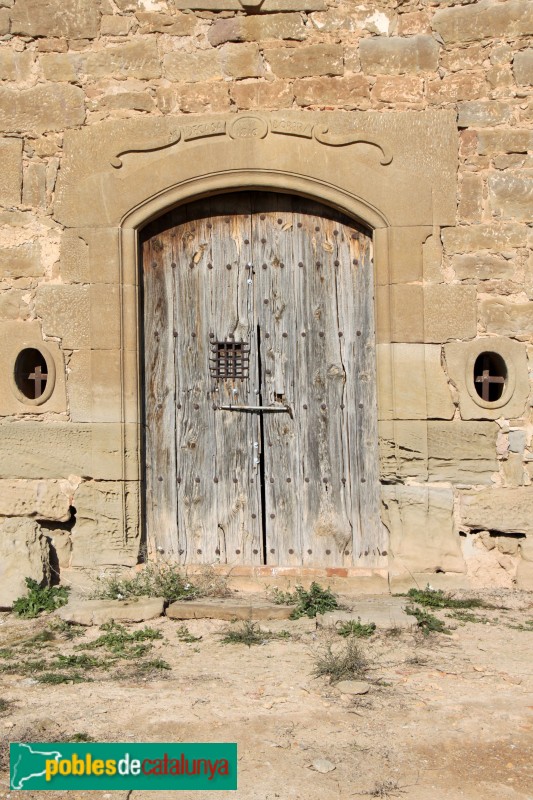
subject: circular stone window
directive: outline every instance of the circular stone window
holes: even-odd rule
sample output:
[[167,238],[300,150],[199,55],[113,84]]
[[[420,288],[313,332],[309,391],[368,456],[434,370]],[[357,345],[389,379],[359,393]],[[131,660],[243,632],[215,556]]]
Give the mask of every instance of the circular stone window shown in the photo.
[[15,361],[14,370],[14,386],[16,395],[21,402],[26,404],[39,405],[47,401],[52,392],[55,381],[55,367],[53,359],[46,349],[42,347],[38,349],[33,347],[27,347],[20,351]]
[[496,403],[501,400],[507,385],[508,373],[506,363],[500,354],[493,352],[486,351],[480,353],[475,360],[474,369],[474,386],[477,394],[484,403]]

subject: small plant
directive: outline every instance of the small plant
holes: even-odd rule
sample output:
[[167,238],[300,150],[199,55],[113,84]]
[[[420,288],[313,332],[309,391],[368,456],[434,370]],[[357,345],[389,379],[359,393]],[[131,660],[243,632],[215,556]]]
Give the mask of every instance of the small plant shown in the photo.
[[10,710],[13,704],[12,701],[9,701],[3,698],[0,698],[0,714],[3,714]]
[[426,635],[432,632],[436,632],[446,634],[450,634],[450,630],[446,628],[444,622],[440,620],[434,615],[427,611],[413,606],[406,606],[405,611],[406,613],[415,617],[417,621],[419,629]]
[[66,683],[77,683],[86,682],[89,680],[87,677],[75,672],[73,673],[54,673],[47,672],[38,676],[37,680],[39,683],[55,685]]
[[467,623],[471,623],[492,624],[492,621],[484,617],[479,616],[465,610],[466,611],[457,610],[444,615],[448,618],[454,619],[463,624]]
[[70,588],[66,586],[54,586],[41,588],[38,582],[30,578],[25,579],[28,592],[26,596],[18,598],[13,604],[13,611],[20,617],[28,619],[37,617],[40,613],[44,612],[49,613],[64,605],[68,602],[68,595]]
[[529,631],[533,632],[533,619],[529,619],[524,621],[524,623],[520,623],[516,625],[510,625],[507,627],[514,629],[522,631]]
[[143,676],[156,671],[170,671],[172,668],[169,663],[160,658],[156,658],[149,660],[140,662],[136,669],[136,675]]
[[333,652],[331,645],[327,646],[324,651],[317,656],[315,663],[314,676],[320,676],[325,675],[330,677],[332,683],[347,679],[354,679],[359,678],[364,675],[368,667],[367,661],[360,647],[353,638],[349,638],[342,650]]
[[222,644],[244,644],[248,646],[262,644],[268,637],[261,630],[256,623],[249,621],[245,621],[240,628],[226,629],[223,633]]
[[199,592],[181,573],[178,568],[150,564],[143,571],[138,573],[132,578],[121,578],[114,576],[102,579],[100,586],[94,597],[105,599],[116,599],[121,600],[144,596],[162,597],[169,603],[179,600],[192,599],[199,596]]
[[329,589],[324,589],[317,582],[312,582],[308,591],[301,586],[296,586],[294,592],[284,592],[277,589],[272,590],[271,596],[275,604],[296,605],[290,616],[292,620],[306,616],[310,618],[316,617],[317,614],[322,614],[340,607],[336,597]]
[[410,600],[424,606],[436,608],[453,608],[457,609],[480,608],[491,608],[487,605],[479,598],[470,598],[458,599],[453,597],[452,595],[441,590],[434,590],[428,584],[424,590],[411,588],[407,594]]
[[75,733],[65,738],[64,742],[71,743],[86,743],[95,742],[96,740],[91,736],[87,733],[83,732],[78,732],[80,733]]
[[197,637],[190,633],[188,629],[185,625],[181,625],[176,632],[178,637],[180,641],[187,643],[194,643],[202,640],[202,636]]
[[357,620],[350,620],[343,622],[337,623],[337,631],[339,635],[345,638],[352,636],[360,638],[364,638],[369,637],[375,633],[376,627],[375,623],[362,624],[360,618]]
[[143,655],[151,648],[151,644],[141,644],[144,642],[151,642],[154,640],[163,638],[162,634],[158,631],[152,628],[147,627],[130,633],[124,626],[111,621],[103,624],[99,629],[105,632],[94,641],[77,645],[76,649],[81,649],[86,650],[91,649],[104,648],[113,655],[123,658],[135,658]]

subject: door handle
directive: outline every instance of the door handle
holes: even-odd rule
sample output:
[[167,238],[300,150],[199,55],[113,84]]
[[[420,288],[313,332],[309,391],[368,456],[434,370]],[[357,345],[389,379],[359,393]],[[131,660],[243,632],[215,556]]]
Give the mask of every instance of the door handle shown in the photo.
[[289,413],[292,418],[292,409],[287,406],[246,406],[220,405],[216,406],[216,410],[221,410],[245,412],[251,413],[255,412],[278,413]]

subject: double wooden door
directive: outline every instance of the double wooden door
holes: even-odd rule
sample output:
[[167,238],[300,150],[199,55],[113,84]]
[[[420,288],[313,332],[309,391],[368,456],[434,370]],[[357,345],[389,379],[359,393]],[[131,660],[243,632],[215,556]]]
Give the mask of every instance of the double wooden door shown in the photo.
[[217,196],[180,207],[147,227],[142,235],[145,381],[146,524],[150,546],[185,563],[222,563],[339,566],[374,563],[379,554],[379,532],[373,294],[371,239],[356,223],[335,211],[308,200],[281,194],[245,192]]

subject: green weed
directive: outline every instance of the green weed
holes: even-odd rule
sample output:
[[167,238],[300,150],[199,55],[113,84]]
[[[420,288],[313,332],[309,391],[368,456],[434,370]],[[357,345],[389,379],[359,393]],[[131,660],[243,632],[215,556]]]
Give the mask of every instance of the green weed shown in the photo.
[[428,584],[424,590],[416,589],[412,588],[406,593],[410,600],[424,606],[435,608],[453,608],[457,609],[480,608],[491,608],[487,605],[479,598],[469,598],[459,599],[455,598],[450,594],[443,591],[430,588]]
[[192,643],[197,642],[202,640],[201,636],[197,637],[190,633],[188,629],[185,625],[181,625],[177,630],[177,635],[180,641],[187,643]]
[[435,632],[446,634],[450,634],[450,631],[445,626],[444,622],[440,620],[435,616],[429,612],[423,609],[417,608],[413,606],[406,606],[405,611],[406,613],[415,617],[417,621],[419,629],[426,635],[430,633]]
[[373,623],[363,624],[359,617],[358,620],[351,620],[337,623],[337,633],[345,638],[352,636],[360,638],[365,638],[374,634],[377,626]]
[[5,699],[4,698],[0,698],[0,714],[3,714],[10,710],[10,709],[13,705],[13,702]]
[[178,566],[149,564],[132,578],[121,578],[114,576],[102,579],[99,587],[94,596],[103,599],[127,599],[140,596],[163,597],[168,604],[178,600],[191,600],[199,597],[210,596],[222,597],[230,594],[225,577],[217,574],[212,567],[207,566],[195,576],[193,584]]
[[294,604],[295,608],[291,614],[291,619],[296,619],[306,616],[310,618],[316,617],[317,614],[322,614],[340,607],[336,597],[329,589],[324,589],[317,582],[312,582],[308,591],[301,586],[296,586],[294,592],[286,592],[276,589],[272,590],[271,595],[274,603],[279,604],[291,605]]
[[359,678],[364,675],[368,667],[368,662],[357,642],[352,638],[348,638],[345,645],[342,650],[333,652],[331,645],[327,645],[325,649],[316,657],[313,675],[317,676],[330,676],[331,682],[335,683],[342,680]]
[[85,732],[78,732],[80,733],[75,733],[65,738],[64,741],[68,743],[86,743],[95,742],[96,740],[91,736]]
[[248,646],[263,644],[267,641],[275,639],[288,639],[291,635],[288,631],[284,630],[277,633],[262,630],[257,623],[249,621],[245,621],[238,627],[226,629],[223,633],[223,637],[220,641],[224,644],[244,644]]
[[37,680],[39,683],[55,685],[66,683],[75,683],[88,682],[91,680],[85,676],[75,672],[73,673],[55,673],[47,672],[38,676]]
[[533,632],[533,619],[529,619],[524,621],[524,623],[520,623],[516,625],[508,625],[508,627],[514,629],[522,631],[528,631]]
[[70,588],[66,586],[54,586],[41,588],[37,581],[27,577],[25,580],[28,591],[26,596],[18,598],[13,604],[13,612],[20,617],[28,619],[37,617],[40,613],[44,612],[49,613],[64,605],[68,602],[68,595]]
[[76,649],[82,649],[86,650],[91,649],[104,648],[113,655],[123,658],[135,658],[143,655],[151,648],[151,644],[141,644],[144,642],[151,642],[154,640],[163,638],[162,634],[158,631],[147,627],[130,633],[124,626],[112,621],[104,624],[99,629],[105,632],[93,642],[87,642],[76,646]]
[[461,623],[471,623],[492,624],[492,621],[484,617],[479,616],[467,611],[456,610],[458,611],[447,613],[445,616],[448,618],[454,619]]

